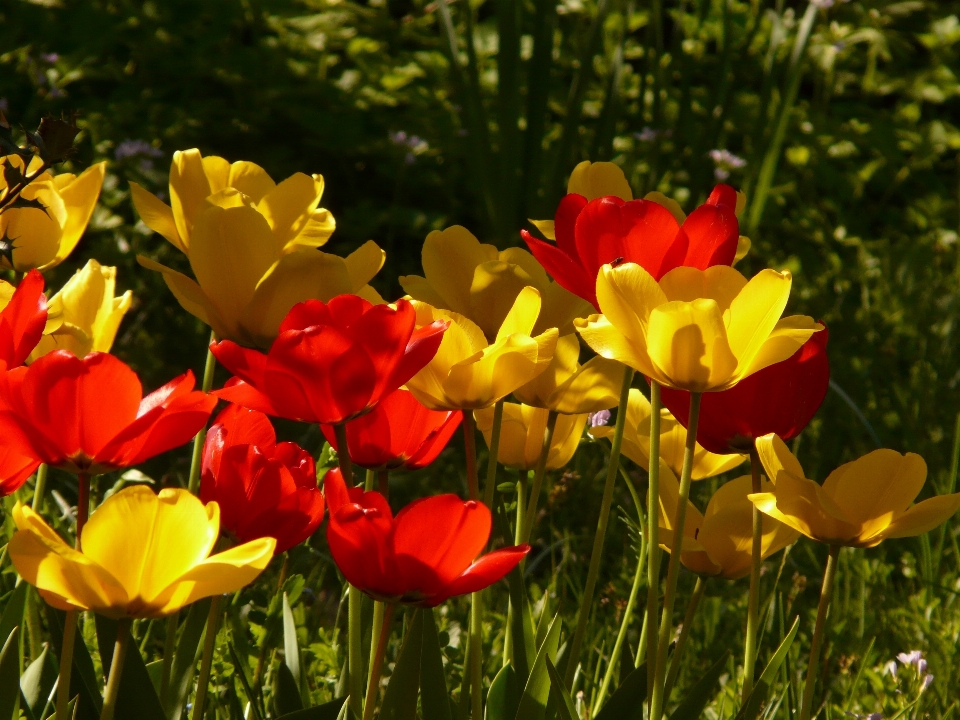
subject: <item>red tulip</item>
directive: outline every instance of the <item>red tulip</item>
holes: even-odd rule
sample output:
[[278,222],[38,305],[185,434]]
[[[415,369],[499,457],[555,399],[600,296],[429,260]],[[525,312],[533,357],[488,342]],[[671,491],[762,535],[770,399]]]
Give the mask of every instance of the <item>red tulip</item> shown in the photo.
[[433,607],[451,597],[481,590],[500,580],[516,566],[529,551],[528,544],[504,548],[475,559],[487,544],[491,528],[491,513],[484,504],[473,501],[462,502],[457,496],[449,494],[422,499],[409,504],[394,518],[386,500],[378,491],[364,492],[362,488],[347,488],[337,468],[327,474],[323,488],[331,512],[326,535],[335,562],[350,583],[374,598],[390,602]]
[[[754,440],[769,433],[775,433],[785,440],[793,439],[805,428],[821,405],[828,389],[830,371],[827,354],[828,330],[815,333],[792,357],[757,372],[726,391],[702,394],[697,439],[702,446],[711,452],[721,454],[744,453],[752,449]],[[689,417],[689,393],[664,387],[660,391],[663,403],[685,427]]]
[[523,229],[520,233],[534,256],[562,287],[597,306],[595,285],[598,272],[603,265],[619,260],[639,264],[658,280],[669,271],[681,265],[704,269],[714,265],[731,265],[734,259],[739,241],[739,225],[735,214],[736,192],[728,185],[717,185],[705,204],[695,209],[680,226],[670,211],[658,203],[648,200],[625,201],[613,196],[589,200],[579,194],[568,194],[560,202],[555,217],[556,244],[539,240]]
[[[430,464],[445,447],[460,424],[463,414],[459,411],[436,411],[426,408],[407,390],[397,390],[382,399],[370,413],[348,422],[346,426],[349,453],[352,463],[371,470],[418,469]],[[339,452],[333,426],[320,425],[322,432],[333,448]]]
[[188,371],[144,398],[138,376],[122,361],[107,353],[92,353],[81,360],[67,350],[58,350],[41,357],[28,367],[16,368],[0,375],[0,399],[4,406],[0,414],[0,436],[13,443],[24,453],[52,466],[72,472],[93,475],[131,466],[189,441],[206,422],[216,403],[216,398],[194,390],[194,376]]
[[339,424],[367,412],[386,395],[404,384],[434,357],[448,323],[439,321],[415,330],[415,309],[408,301],[399,300],[395,309],[387,305],[373,305],[358,296],[342,294],[327,303],[311,300],[294,306],[280,325],[280,332],[267,354],[244,348],[228,340],[210,346],[218,360],[239,378],[215,394],[223,399],[272,415],[300,421],[328,424]]
[[22,365],[40,340],[47,321],[47,302],[44,293],[44,279],[37,270],[31,270],[23,279],[13,293],[8,304],[0,313],[0,369],[11,368]]
[[276,443],[275,430],[266,415],[232,404],[217,417],[207,436],[203,456],[200,497],[204,503],[215,501],[219,504],[221,528],[229,532],[241,543],[264,537],[277,539],[276,553],[280,553],[300,543],[313,534],[322,521],[325,507],[323,496],[317,486],[315,463],[309,453],[293,442]]

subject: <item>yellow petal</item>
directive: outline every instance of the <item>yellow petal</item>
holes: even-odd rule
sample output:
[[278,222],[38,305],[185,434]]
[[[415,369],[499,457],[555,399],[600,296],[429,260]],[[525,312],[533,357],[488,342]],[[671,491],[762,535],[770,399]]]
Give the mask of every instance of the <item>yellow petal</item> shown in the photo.
[[[659,524],[662,529],[673,531],[675,527],[675,518],[679,502],[679,483],[676,477],[665,464],[661,463],[660,468],[659,488],[660,520]],[[696,539],[704,520],[703,515],[688,499],[684,527],[684,538]]]
[[682,225],[686,218],[686,215],[677,201],[669,197],[658,191],[651,191],[646,194],[643,199],[653,201],[669,210],[674,216],[677,221],[678,225]]
[[[532,278],[519,266],[498,260],[480,264],[475,269],[473,281],[470,287],[469,304],[466,314],[480,326],[487,338],[492,341],[497,337],[521,293],[525,288],[534,289]],[[528,328],[524,323],[522,331],[526,334],[531,333],[538,317],[541,303],[538,296],[536,311],[532,316],[533,320]]]
[[204,206],[205,199],[214,192],[204,170],[203,160],[198,149],[175,152],[171,164],[169,186],[172,211],[177,230],[185,251],[189,252],[191,241],[191,233],[196,216]]
[[593,315],[585,319],[573,321],[577,331],[587,344],[602,357],[619,362],[632,368],[650,378],[658,381],[662,379],[660,373],[652,364],[646,352],[645,344],[635,346],[616,328],[610,323],[604,315]]
[[230,164],[226,185],[235,188],[247,196],[255,203],[259,203],[269,192],[275,188],[276,184],[265,170],[257,164],[246,161],[240,161]]
[[621,168],[616,164],[609,162],[595,162],[583,161],[576,166],[570,176],[567,187],[567,193],[576,193],[584,196],[589,200],[607,196],[615,196],[627,201],[633,200],[632,191]]
[[207,297],[201,287],[192,279],[183,274],[171,269],[144,256],[138,255],[137,260],[140,265],[148,269],[162,273],[165,282],[181,306],[187,311],[211,327],[220,338],[230,338],[233,332],[220,317],[219,313]]
[[70,183],[60,189],[60,194],[68,211],[66,220],[63,224],[59,247],[55,259],[45,266],[52,267],[63,261],[75,248],[87,226],[95,208],[105,176],[105,161],[91,166]]
[[553,357],[548,367],[535,378],[528,383],[514,391],[514,395],[523,404],[535,407],[552,409],[549,403],[553,394],[561,386],[573,377],[579,366],[578,362],[580,346],[576,336],[565,336],[558,339]]
[[41,267],[55,260],[60,241],[61,231],[59,224],[44,211],[34,208],[12,208],[0,215],[0,237],[8,238],[12,245],[13,268],[19,272],[26,272],[32,269]]
[[[482,332],[473,322],[459,314],[437,309],[427,304],[415,301],[414,305],[417,310],[417,325],[422,326],[437,320],[449,320],[450,324],[444,335],[436,355],[406,386],[423,405],[438,410],[451,410],[460,409],[461,396],[466,392],[459,384],[448,382],[450,370],[455,365],[472,358],[474,362],[480,359],[482,352],[487,345]],[[490,403],[481,403],[481,407]]]
[[138,183],[130,182],[131,195],[134,205],[141,219],[147,227],[156,232],[181,251],[186,253],[186,248],[179,235],[174,218],[172,209],[158,198],[144,189]]
[[353,290],[350,292],[357,292],[371,281],[382,267],[385,261],[386,254],[373,240],[369,240],[344,258]]
[[523,271],[519,274],[528,278],[527,283],[537,288],[542,294],[545,288],[553,284],[546,271],[529,251],[518,247],[512,247],[499,252],[498,261],[517,266]]
[[798,460],[789,450],[781,438],[775,434],[771,433],[756,439],[755,443],[758,455],[769,479],[775,485],[782,471],[800,478],[805,478],[805,474]]
[[540,220],[528,219],[528,221],[536,227],[545,238],[552,241],[556,241],[555,230],[555,220]]
[[619,395],[623,380],[624,367],[621,363],[601,357],[594,357],[584,365],[560,387],[554,393],[549,399],[549,407],[557,412],[568,414],[593,413],[614,407],[619,403]]
[[808,316],[790,316],[779,321],[771,334],[764,342],[757,353],[748,364],[744,363],[742,357],[738,375],[741,379],[750,375],[759,370],[787,359],[793,355],[814,333],[824,328]]
[[530,335],[536,322],[541,306],[541,299],[539,291],[529,286],[523,288],[515,298],[502,324],[496,334],[496,341],[499,342],[506,339],[515,334]]
[[410,298],[423,302],[435,307],[441,307],[445,304],[444,300],[429,283],[424,277],[413,275],[401,276],[398,279],[401,286]]
[[296,237],[305,226],[318,206],[323,187],[323,183],[318,183],[311,177],[302,173],[297,173],[282,181],[267,193],[257,205],[257,209],[264,217],[273,231],[279,251],[283,249],[288,243]]
[[730,313],[727,332],[731,349],[740,362],[741,366],[749,366],[777,325],[788,300],[792,281],[790,273],[786,271],[782,273],[767,269],[760,272],[749,281],[730,305]]
[[630,343],[638,348],[646,348],[649,319],[654,309],[668,303],[668,298],[660,286],[644,268],[633,263],[626,263],[616,268],[606,265],[599,272],[596,285],[598,303],[601,311],[607,319]]
[[469,316],[471,308],[470,303],[470,294],[476,268],[483,263],[497,260],[498,254],[496,248],[491,245],[481,244],[471,232],[462,226],[453,226],[441,231],[434,231],[428,234],[422,249],[422,262],[425,278],[444,301],[444,308]]
[[558,328],[561,336],[569,335],[575,332],[573,321],[582,318],[586,318],[595,313],[593,306],[588,302],[570,292],[555,282],[550,282],[546,287],[541,289],[542,307],[532,333],[538,334],[553,327]]
[[765,513],[789,525],[810,538],[833,544],[848,544],[857,536],[860,526],[844,516],[842,512],[822,490],[818,484],[805,478],[799,478],[788,472],[780,472],[777,478],[775,496],[775,507],[770,507],[766,493],[751,495],[750,499]]
[[680,266],[664,275],[659,284],[668,301],[678,301],[691,302],[699,298],[715,299],[722,313],[730,308],[734,300],[747,284],[747,278],[729,266],[713,266],[704,271],[696,268]]
[[[525,471],[533,469],[537,466],[542,449],[549,414],[547,410],[514,403],[504,403],[498,457],[499,463]],[[576,452],[587,418],[586,414],[577,416],[559,416],[556,422],[546,464],[547,469],[557,469],[566,465]],[[490,407],[475,411],[477,425],[484,437],[488,448],[491,444],[494,408]]]
[[750,238],[740,235],[738,240],[738,244],[733,262],[734,265],[745,257],[749,252],[752,246]]
[[[675,475],[681,476],[687,438],[687,429],[664,408],[661,413],[660,456],[671,468]],[[696,442],[691,479],[699,480],[719,475],[740,465],[748,458],[743,455],[720,455],[709,452]],[[650,422],[648,408],[647,417],[637,428],[641,444],[649,455],[649,442]]]
[[873,538],[864,538],[869,543],[868,547],[876,544],[883,539],[892,538],[913,537],[927,532],[941,525],[954,515],[960,507],[960,493],[942,496],[936,496],[923,501],[911,507],[906,511],[896,516],[892,522],[885,528],[881,534]]
[[311,213],[300,231],[284,246],[284,252],[305,248],[314,248],[322,246],[329,240],[336,228],[336,222],[334,216],[327,210],[323,208],[317,208]]
[[650,316],[647,339],[650,360],[670,387],[696,392],[728,387],[737,367],[737,359],[729,346],[721,312],[715,300],[699,299],[692,302],[670,302],[654,309]]
[[215,194],[221,191],[227,187],[229,182],[230,169],[230,163],[224,158],[217,156],[210,156],[202,158],[202,167],[210,186],[210,194]]

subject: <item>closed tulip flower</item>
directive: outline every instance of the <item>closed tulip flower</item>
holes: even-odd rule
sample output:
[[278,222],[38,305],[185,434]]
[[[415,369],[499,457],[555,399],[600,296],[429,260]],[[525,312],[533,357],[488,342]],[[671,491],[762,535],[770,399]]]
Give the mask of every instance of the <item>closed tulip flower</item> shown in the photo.
[[[71,173],[52,174],[47,170],[23,189],[19,196],[25,200],[37,202],[44,207],[8,207],[0,216],[0,236],[10,243],[9,249],[0,255],[0,267],[25,272],[33,269],[46,270],[60,264],[73,251],[83,234],[95,209],[105,174],[105,163],[101,162],[90,167],[78,176]],[[6,163],[24,172],[23,160],[14,154],[0,159],[0,197],[4,196],[8,186],[3,169]],[[28,172],[39,170],[41,160],[34,158]]]
[[433,358],[443,338],[446,322],[436,320],[416,329],[417,312],[409,302],[400,299],[395,308],[385,305],[374,305],[357,296],[343,294],[326,303],[314,300],[296,305],[282,322],[279,335],[267,354],[244,348],[229,340],[210,345],[214,356],[239,379],[215,394],[221,398],[277,417],[324,424],[339,424],[368,412],[385,396],[407,382]]
[[452,493],[414,501],[394,516],[385,498],[378,491],[364,492],[362,488],[347,488],[338,469],[333,469],[325,476],[324,491],[330,511],[327,533],[328,544],[335,562],[350,584],[376,599],[387,602],[432,607],[452,597],[479,591],[500,580],[515,567],[530,550],[526,545],[505,548],[477,557],[487,545],[492,525],[490,509],[476,501],[462,501]]
[[48,303],[44,293],[44,278],[37,270],[30,270],[17,287],[0,280],[0,363],[0,371],[21,366],[40,341],[44,332],[59,326],[59,321],[51,323],[48,314]]
[[890,449],[875,450],[832,471],[822,486],[807,478],[799,462],[777,435],[766,435],[756,441],[757,450],[767,474],[775,483],[772,491],[750,495],[750,500],[764,513],[788,525],[809,538],[834,546],[872,547],[889,538],[914,537],[941,525],[960,508],[960,493],[933,497],[913,505],[925,482],[927,471],[925,460],[913,453],[902,454]]
[[[449,441],[461,423],[462,413],[458,411],[437,411],[426,408],[408,391],[400,389],[384,397],[370,412],[347,423],[346,429],[349,455],[353,463],[369,470],[419,469],[433,462]],[[336,451],[340,452],[333,427],[321,424],[321,429],[326,439]]]
[[[535,469],[541,454],[549,415],[548,410],[515,403],[504,403],[497,459],[503,465],[525,471]],[[561,415],[557,418],[545,466],[548,469],[558,469],[568,464],[577,450],[588,417],[587,413],[573,415]],[[486,408],[475,412],[477,424],[489,448],[492,438],[494,408]]]
[[216,503],[206,505],[184,489],[164,489],[158,495],[143,485],[124,489],[107,499],[93,514],[82,530],[82,552],[71,547],[29,507],[18,504],[13,513],[17,529],[7,549],[19,575],[36,587],[49,605],[62,610],[89,610],[114,619],[165,617],[202,598],[234,592],[254,581],[273,557],[275,541],[267,537],[211,555],[220,532],[219,509]]
[[789,296],[792,279],[790,273],[763,270],[749,281],[730,266],[714,266],[704,271],[689,267],[676,268],[658,282],[641,266],[630,263],[618,267],[604,266],[597,280],[597,294],[602,314],[575,323],[582,337],[599,355],[622,362],[664,386],[695,392],[726,390],[753,373],[792,356],[821,326],[805,315],[780,318]]

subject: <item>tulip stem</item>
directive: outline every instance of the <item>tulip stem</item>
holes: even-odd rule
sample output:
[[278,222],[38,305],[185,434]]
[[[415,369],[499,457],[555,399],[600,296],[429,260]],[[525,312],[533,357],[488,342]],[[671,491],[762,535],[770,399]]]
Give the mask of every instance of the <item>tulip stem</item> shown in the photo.
[[[205,424],[196,434],[194,441],[188,487],[192,494],[198,494],[200,482],[201,464],[207,429]],[[216,360],[209,346],[216,341],[215,333],[211,332],[207,352],[202,383],[202,392],[208,392],[212,389]]]
[[365,492],[373,491],[376,478],[376,471],[369,469],[367,469],[365,473],[365,481],[364,488]]
[[672,620],[681,556],[680,546],[683,538],[695,450],[701,397],[701,393],[691,392],[690,397],[690,411],[677,506],[673,523],[674,551],[670,553],[664,599],[664,604],[659,631],[656,659],[656,673],[651,706],[650,720],[660,720],[665,699],[666,659],[673,627]]
[[373,608],[370,653],[369,661],[367,667],[367,695],[369,703],[370,688],[372,683],[376,682],[374,677],[379,668],[377,661],[378,645],[375,641],[381,634],[385,625],[385,603],[381,601],[375,601]]
[[647,689],[648,704],[652,704],[653,692],[656,674],[657,640],[656,630],[657,626],[660,580],[659,523],[659,490],[661,403],[661,386],[657,381],[651,380],[650,400],[651,404],[648,473],[647,523],[648,541],[648,556],[646,625]]
[[813,637],[811,643],[810,653],[801,706],[799,720],[810,720],[813,697],[817,676],[817,672],[825,631],[828,610],[832,597],[839,553],[841,546],[837,545],[831,545],[829,551],[827,565],[825,570]]
[[665,684],[664,697],[668,699],[678,676],[683,652],[692,625],[706,586],[706,578],[698,576],[693,593],[688,603],[681,630],[671,661]]
[[575,673],[579,663],[579,656],[591,610],[610,513],[617,474],[620,466],[619,462],[629,399],[629,392],[634,375],[634,369],[625,366],[614,434],[601,504],[600,515],[592,549],[587,578],[578,615],[577,626],[570,645],[564,677],[564,685],[568,690],[572,688]]
[[204,707],[207,693],[219,622],[222,596],[213,596],[209,610],[204,637],[203,652],[197,686],[197,690],[193,708],[193,720],[201,720],[204,715]]
[[353,472],[353,465],[349,453],[346,424],[344,423],[333,425],[337,444],[337,454],[339,466],[343,480],[347,488],[350,489],[354,487]]
[[[480,714],[482,706],[481,691],[482,626],[481,622],[482,610],[482,595],[475,591],[471,596],[471,604],[468,647],[469,655],[468,659],[469,669],[465,668],[461,690],[461,705],[464,705],[464,695],[469,687],[473,720],[483,720]],[[479,497],[476,451],[476,428],[473,413],[469,410],[462,410],[468,488],[470,499],[476,501]]]
[[379,687],[382,667],[387,645],[390,635],[395,607],[394,603],[378,603],[381,607],[382,616],[379,631],[375,625],[374,629],[379,638],[376,644],[371,660],[371,667],[367,686],[366,699],[364,706],[363,720],[372,720],[377,699],[377,694]]
[[82,531],[88,519],[89,511],[90,476],[81,472],[78,476],[78,500],[76,522],[76,532],[75,549],[82,552],[82,545],[81,541]]
[[167,696],[169,689],[170,680],[176,644],[176,636],[179,623],[179,611],[175,611],[166,619],[166,630],[161,671],[160,691],[159,698],[163,707],[166,708]]
[[77,628],[78,610],[68,610],[66,613],[59,666],[55,720],[68,720],[68,706],[70,698],[70,687],[72,668],[72,661]]
[[360,590],[350,584],[348,602],[348,677],[349,703],[352,711],[358,718],[363,716],[364,678],[362,663],[362,618],[361,611],[362,595]]
[[[742,693],[742,703],[746,702],[753,690],[757,650],[757,639],[759,619],[759,587],[762,558],[762,517],[757,505],[752,506],[752,560],[748,603]],[[761,493],[760,460],[754,443],[750,449],[752,493]]]
[[471,596],[470,635],[471,687],[472,720],[483,720],[482,707],[482,624],[483,600],[481,592],[473,592]]
[[104,700],[99,720],[112,720],[114,713],[126,654],[130,639],[130,632],[131,618],[123,618],[118,621],[117,630],[117,636],[104,696]]
[[487,507],[492,509],[494,498],[494,492],[496,485],[496,472],[498,461],[499,447],[504,407],[504,400],[499,400],[494,407],[494,413],[487,469],[487,475],[484,490],[484,502]]
[[34,512],[40,513],[45,493],[45,489],[48,471],[48,464],[42,463],[38,467],[37,472],[35,488],[31,506]]
[[519,543],[525,543],[529,540],[536,515],[539,497],[544,479],[549,452],[551,446],[556,425],[559,416],[557,412],[551,410],[548,414],[541,450],[536,467],[532,486],[523,525],[524,532],[520,539]]
[[478,477],[477,469],[476,448],[476,440],[475,436],[476,428],[475,420],[472,411],[468,410],[462,411],[463,417],[464,444],[465,448],[467,479],[469,496],[471,500],[475,500],[479,499]]

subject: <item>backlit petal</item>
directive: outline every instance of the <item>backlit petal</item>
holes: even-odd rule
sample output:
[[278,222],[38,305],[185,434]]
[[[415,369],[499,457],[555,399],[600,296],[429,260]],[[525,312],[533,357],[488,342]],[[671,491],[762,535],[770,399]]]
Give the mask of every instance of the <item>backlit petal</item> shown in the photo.
[[186,254],[186,249],[179,235],[174,218],[172,209],[168,205],[133,181],[130,182],[131,195],[134,205],[143,222],[151,229],[159,234],[169,242]]
[[651,313],[647,337],[649,355],[652,363],[666,380],[665,385],[694,392],[720,388],[732,381],[738,360],[729,346],[720,308],[714,300],[699,299],[692,302],[670,302],[658,307]]

